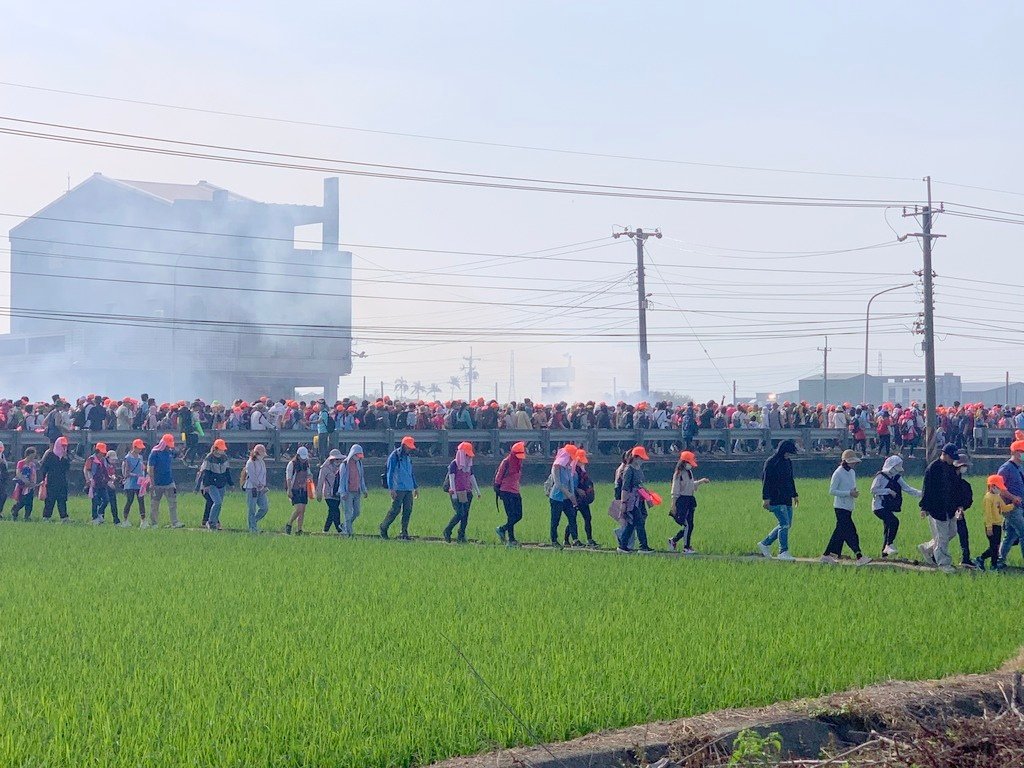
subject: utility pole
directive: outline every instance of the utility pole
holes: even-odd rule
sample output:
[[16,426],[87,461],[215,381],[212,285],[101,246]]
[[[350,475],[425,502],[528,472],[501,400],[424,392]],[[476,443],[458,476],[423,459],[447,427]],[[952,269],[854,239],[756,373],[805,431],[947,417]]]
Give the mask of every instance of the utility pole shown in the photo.
[[1005,392],[1004,407],[1010,405],[1010,375],[1009,371],[1006,372],[1005,387]]
[[[912,212],[904,211],[903,216],[915,216],[920,214],[922,218],[922,232],[909,235],[922,238],[923,262],[922,272],[924,296],[924,340],[922,344],[925,358],[925,457],[928,462],[934,457],[936,448],[933,444],[936,421],[936,404],[934,306],[934,296],[932,258],[932,240],[946,235],[932,234],[933,215],[935,211],[932,204],[931,176],[924,177],[927,191],[927,204],[922,208],[915,206]],[[943,212],[945,207],[940,207],[939,212]]]
[[637,254],[638,327],[639,335],[640,384],[641,399],[649,398],[649,361],[646,313],[648,297],[646,293],[644,263],[644,243],[651,235],[659,239],[663,236],[659,228],[651,232],[646,232],[640,228],[630,231],[627,227],[626,231],[613,233],[614,238],[628,236],[635,242]]
[[737,391],[736,382],[737,381],[733,380],[732,385],[732,402],[735,406],[737,403]]
[[828,403],[828,354],[831,349],[828,345],[828,337],[824,336],[824,347],[817,348],[818,351],[822,351],[824,356],[823,369],[823,396],[822,401],[827,409]]
[[867,402],[867,381],[869,373],[869,343],[870,321],[870,313],[872,304],[875,299],[884,294],[905,288],[913,287],[914,283],[910,283],[885,289],[876,293],[868,299],[865,318],[865,341],[864,364],[862,395],[861,404],[866,406]]
[[473,396],[473,381],[477,374],[473,363],[477,360],[473,355],[472,347],[471,347],[469,356],[461,358],[467,363],[461,368],[465,371],[465,375],[468,386],[468,400],[472,402]]

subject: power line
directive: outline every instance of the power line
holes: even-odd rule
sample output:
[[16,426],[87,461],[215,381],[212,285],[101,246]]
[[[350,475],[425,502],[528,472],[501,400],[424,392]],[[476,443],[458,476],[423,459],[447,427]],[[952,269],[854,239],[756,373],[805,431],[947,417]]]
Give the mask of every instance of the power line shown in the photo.
[[773,173],[896,181],[917,181],[917,177],[905,177],[764,167],[690,161],[587,151],[450,137],[416,133],[358,127],[320,122],[299,120],[193,107],[44,87],[3,81],[0,85],[9,87],[160,108],[302,126],[443,142],[598,158],[648,162],[678,165]]
[[[292,170],[298,170],[360,177],[484,188],[633,199],[783,206],[839,208],[883,208],[898,205],[914,205],[915,201],[862,198],[838,198],[749,194],[636,187],[585,182],[538,179],[435,169],[428,169],[345,160],[325,160],[330,162],[359,166],[364,169],[311,165],[197,152],[185,149],[173,149],[10,128],[0,128],[0,134],[36,139],[161,155]],[[5,120],[110,136],[124,137],[185,147],[206,147],[231,152],[322,161],[316,158],[250,149],[229,147],[115,132],[0,116],[0,120]],[[390,170],[368,170],[364,168],[377,168]],[[436,174],[431,176],[415,174]]]

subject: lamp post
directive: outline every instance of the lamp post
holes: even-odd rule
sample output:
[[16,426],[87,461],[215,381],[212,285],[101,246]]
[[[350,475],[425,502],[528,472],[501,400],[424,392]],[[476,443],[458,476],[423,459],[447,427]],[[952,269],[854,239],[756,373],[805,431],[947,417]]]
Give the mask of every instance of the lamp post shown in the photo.
[[864,363],[864,373],[862,395],[862,404],[866,404],[867,400],[866,394],[869,365],[869,343],[870,321],[870,312],[872,303],[875,299],[884,294],[909,287],[913,287],[913,283],[896,286],[886,289],[879,292],[870,297],[867,304],[865,322],[865,340]]

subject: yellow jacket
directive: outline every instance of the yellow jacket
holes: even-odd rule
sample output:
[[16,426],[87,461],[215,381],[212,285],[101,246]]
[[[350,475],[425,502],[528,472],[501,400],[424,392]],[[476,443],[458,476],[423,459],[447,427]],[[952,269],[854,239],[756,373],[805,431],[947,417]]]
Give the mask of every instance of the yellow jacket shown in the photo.
[[1013,510],[1015,505],[1004,502],[998,493],[986,492],[984,499],[984,522],[987,532],[990,532],[993,526],[1003,524],[1003,518],[1004,514]]

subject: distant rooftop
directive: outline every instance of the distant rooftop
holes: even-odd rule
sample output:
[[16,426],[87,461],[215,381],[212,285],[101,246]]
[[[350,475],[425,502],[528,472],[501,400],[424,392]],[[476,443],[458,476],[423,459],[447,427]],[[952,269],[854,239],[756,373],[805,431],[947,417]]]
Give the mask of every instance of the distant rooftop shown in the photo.
[[228,200],[243,201],[250,201],[250,199],[202,180],[195,184],[181,184],[158,182],[117,179],[119,183],[135,188],[146,193],[170,202],[182,200],[212,201],[215,192],[226,192]]

